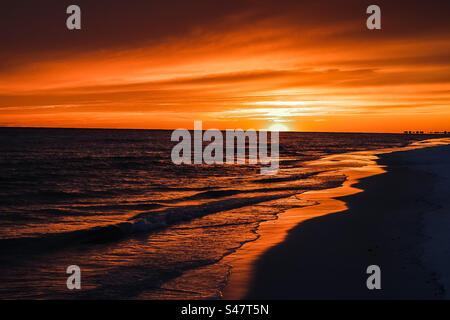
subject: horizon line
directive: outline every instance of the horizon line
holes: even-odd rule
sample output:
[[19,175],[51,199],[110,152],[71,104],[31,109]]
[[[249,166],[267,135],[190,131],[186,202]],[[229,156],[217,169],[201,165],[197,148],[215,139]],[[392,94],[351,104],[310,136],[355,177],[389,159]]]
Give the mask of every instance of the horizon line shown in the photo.
[[[359,131],[302,131],[284,130],[278,132],[301,133],[346,133],[353,134],[357,133],[364,134],[391,134],[414,135],[437,135],[439,134],[446,135],[450,134],[450,130],[448,131],[434,131],[414,130],[403,130],[399,132],[381,132]],[[13,129],[64,129],[87,130],[143,130],[150,131],[148,130],[159,131],[168,131],[180,129],[185,129],[190,131],[194,131],[194,129],[178,128],[165,129],[155,128],[122,128],[82,127],[56,127],[34,126],[0,126],[0,129],[12,128]],[[216,129],[222,131],[229,130],[227,129]],[[417,131],[421,131],[424,133],[414,133]],[[404,132],[406,131],[411,131],[411,133]],[[204,129],[201,131],[205,131],[209,129]],[[261,129],[259,130],[253,129],[256,131],[261,131]],[[236,128],[232,130],[240,129],[241,128]],[[273,132],[269,130],[265,131]]]

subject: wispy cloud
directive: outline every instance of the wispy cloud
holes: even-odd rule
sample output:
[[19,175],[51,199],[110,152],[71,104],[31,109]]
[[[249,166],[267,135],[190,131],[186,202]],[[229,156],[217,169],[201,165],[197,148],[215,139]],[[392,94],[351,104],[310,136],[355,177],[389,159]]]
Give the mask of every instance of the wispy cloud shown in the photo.
[[[274,121],[287,122],[292,130],[363,131],[400,131],[411,125],[426,129],[445,130],[450,118],[450,37],[447,31],[450,25],[444,8],[449,6],[448,2],[433,5],[418,1],[380,2],[383,12],[383,31],[373,33],[364,28],[365,9],[361,2],[348,0],[333,4],[320,1],[292,1],[276,2],[263,0],[256,3],[252,1],[227,1],[223,3],[200,1],[188,4],[184,1],[152,2],[125,5],[120,2],[108,2],[112,7],[104,12],[99,4],[84,2],[80,4],[90,18],[81,33],[70,33],[56,25],[61,5],[51,0],[56,9],[49,10],[46,17],[35,18],[34,5],[24,8],[9,3],[9,12],[19,12],[36,26],[34,30],[20,26],[13,27],[16,22],[6,18],[9,32],[0,47],[0,115],[1,123],[12,125],[170,128],[191,127],[193,119],[203,119],[206,125],[220,127],[249,127],[264,128]],[[181,12],[176,17],[169,12]]]

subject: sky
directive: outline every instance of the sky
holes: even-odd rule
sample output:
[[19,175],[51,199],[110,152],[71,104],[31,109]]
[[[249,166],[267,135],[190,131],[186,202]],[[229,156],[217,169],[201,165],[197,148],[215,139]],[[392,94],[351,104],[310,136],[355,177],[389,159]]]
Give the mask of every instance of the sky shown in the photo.
[[[378,1],[345,0],[339,1],[265,0],[251,1],[175,0],[155,1],[53,0],[31,1],[16,0],[1,4],[0,17],[0,126],[176,129],[193,127],[194,120],[203,120],[203,128],[232,129],[236,128],[272,129],[300,131],[373,132],[401,132],[405,130],[442,131],[450,128],[450,1],[420,1],[412,0]],[[366,25],[366,7],[376,3],[381,9],[382,30],[367,30]],[[66,25],[66,7],[75,3],[81,7],[81,30],[67,30]]]

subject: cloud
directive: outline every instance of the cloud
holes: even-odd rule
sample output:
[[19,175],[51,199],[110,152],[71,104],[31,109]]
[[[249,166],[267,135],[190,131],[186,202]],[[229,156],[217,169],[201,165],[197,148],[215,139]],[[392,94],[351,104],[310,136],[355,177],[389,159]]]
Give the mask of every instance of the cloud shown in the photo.
[[[198,116],[216,122],[241,119],[240,128],[269,119],[299,121],[310,116],[321,117],[310,124],[335,125],[324,114],[351,118],[358,114],[402,114],[435,113],[435,124],[448,115],[450,80],[450,42],[448,13],[449,1],[378,1],[382,11],[382,31],[372,32],[365,29],[365,8],[370,2],[345,0],[331,3],[323,1],[168,1],[78,1],[82,11],[82,31],[74,32],[65,29],[65,8],[70,2],[53,0],[29,3],[18,1],[5,4],[6,17],[0,20],[0,29],[4,32],[0,46],[0,116],[3,123],[21,125],[64,124],[88,126],[158,127],[160,122],[151,119],[164,117],[167,127],[175,127]],[[146,123],[139,119],[139,115],[148,117]]]

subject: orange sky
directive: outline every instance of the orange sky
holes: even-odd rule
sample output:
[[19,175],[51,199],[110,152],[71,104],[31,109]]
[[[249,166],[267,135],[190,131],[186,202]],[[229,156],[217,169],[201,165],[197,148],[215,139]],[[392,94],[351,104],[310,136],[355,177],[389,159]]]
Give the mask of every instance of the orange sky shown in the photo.
[[[314,5],[299,1],[263,1],[233,2],[222,8],[212,7],[201,1],[188,6],[178,1],[162,6],[148,8],[148,15],[142,15],[143,7],[135,5],[107,7],[107,13],[87,2],[81,2],[82,16],[82,31],[65,30],[65,4],[54,5],[50,12],[31,19],[28,29],[17,26],[13,20],[2,21],[1,32],[9,31],[7,44],[2,45],[0,76],[0,126],[98,127],[105,128],[193,128],[193,120],[202,120],[205,128],[248,128],[263,129],[275,126],[296,131],[398,132],[405,130],[450,130],[450,39],[447,4],[442,2],[444,8],[418,2],[397,1],[395,5],[379,2],[382,12],[382,30],[370,31],[365,28],[365,1],[341,1],[342,6],[329,6],[323,0]],[[28,15],[18,7],[10,7],[10,13]],[[408,12],[403,10],[405,3],[414,3]]]

